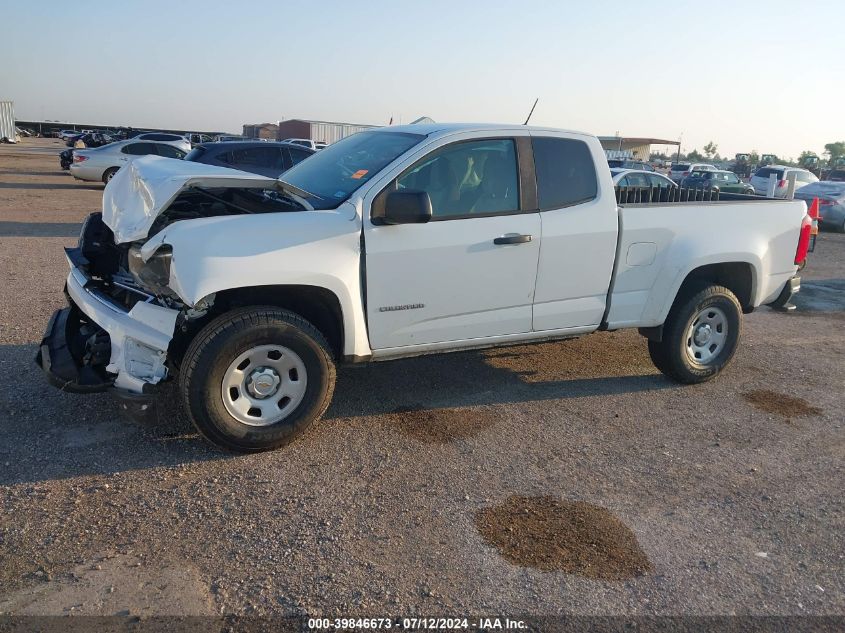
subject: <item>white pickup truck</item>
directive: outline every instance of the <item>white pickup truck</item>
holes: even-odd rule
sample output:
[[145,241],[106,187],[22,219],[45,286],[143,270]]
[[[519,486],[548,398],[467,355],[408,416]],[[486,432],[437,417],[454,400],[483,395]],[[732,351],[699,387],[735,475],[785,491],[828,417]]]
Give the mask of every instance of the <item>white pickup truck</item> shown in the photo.
[[738,345],[742,315],[763,304],[784,305],[799,287],[797,272],[810,247],[811,222],[804,201],[764,200],[618,205],[604,153],[596,137],[575,132],[520,126],[421,124],[361,132],[329,146],[275,179],[162,157],[142,157],[120,171],[104,190],[103,210],[87,219],[77,248],[66,249],[71,268],[66,284],[69,306],[52,317],[36,359],[54,384],[67,391],[115,390],[125,397],[151,398],[161,382],[177,376],[183,405],[202,434],[222,447],[243,452],[270,449],[287,443],[326,411],[333,394],[336,363],[379,361],[434,353],[562,339],[602,330],[640,328],[656,367],[675,381],[695,383],[711,379],[730,361]]

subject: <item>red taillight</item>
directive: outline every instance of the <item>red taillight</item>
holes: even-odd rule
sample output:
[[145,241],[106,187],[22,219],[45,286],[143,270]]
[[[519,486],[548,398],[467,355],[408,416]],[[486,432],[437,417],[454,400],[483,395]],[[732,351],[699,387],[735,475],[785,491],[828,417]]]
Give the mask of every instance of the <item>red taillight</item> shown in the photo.
[[782,188],[786,186],[786,180],[779,180],[777,184],[778,189],[779,188]]
[[831,200],[820,200],[820,205],[823,206],[830,206],[835,204],[835,201]]
[[[814,198],[809,208],[807,213],[811,220],[812,226],[811,235],[818,235],[819,229],[819,221],[821,218],[820,211],[820,202],[819,198]],[[823,200],[821,204],[826,203]]]
[[86,156],[78,155],[74,155],[73,157],[73,161],[77,163],[83,162],[84,161],[88,159],[88,157]]
[[805,215],[803,219],[800,231],[799,240],[794,261],[795,264],[799,265],[803,263],[806,258],[809,251],[810,244],[813,225],[813,222],[809,215]]

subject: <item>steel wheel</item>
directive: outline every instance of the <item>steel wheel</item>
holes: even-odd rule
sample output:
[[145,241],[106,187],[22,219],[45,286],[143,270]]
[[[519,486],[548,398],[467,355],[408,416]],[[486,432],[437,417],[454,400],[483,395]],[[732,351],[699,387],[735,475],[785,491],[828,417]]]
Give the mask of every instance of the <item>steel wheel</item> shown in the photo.
[[224,405],[230,415],[242,423],[252,426],[266,426],[279,422],[295,410],[305,396],[307,385],[307,374],[304,362],[297,353],[286,347],[278,345],[261,345],[243,352],[229,364],[222,381],[222,397]]
[[726,315],[721,309],[714,306],[710,306],[700,311],[689,326],[686,333],[686,352],[690,362],[697,365],[706,365],[720,354],[723,348],[728,334],[728,319]]

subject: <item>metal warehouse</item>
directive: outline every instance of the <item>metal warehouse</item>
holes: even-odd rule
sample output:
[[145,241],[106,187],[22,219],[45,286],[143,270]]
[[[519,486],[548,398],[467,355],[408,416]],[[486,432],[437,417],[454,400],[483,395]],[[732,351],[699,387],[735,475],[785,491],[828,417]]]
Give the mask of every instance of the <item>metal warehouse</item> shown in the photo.
[[380,126],[325,121],[292,119],[278,122],[277,140],[283,140],[291,138],[297,138],[308,139],[329,144],[337,141],[352,134]]
[[640,160],[649,160],[652,145],[680,146],[679,141],[655,138],[631,137],[609,136],[598,136],[608,158],[632,158]]
[[278,125],[271,123],[263,123],[259,124],[243,124],[243,136],[250,138],[270,139],[275,140],[277,139],[278,129]]

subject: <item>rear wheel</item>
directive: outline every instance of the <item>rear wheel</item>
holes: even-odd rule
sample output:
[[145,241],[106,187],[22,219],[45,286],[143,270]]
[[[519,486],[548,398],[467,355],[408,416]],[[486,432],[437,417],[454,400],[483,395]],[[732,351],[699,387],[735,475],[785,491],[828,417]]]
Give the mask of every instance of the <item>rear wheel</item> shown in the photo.
[[108,169],[103,173],[102,180],[104,184],[108,184],[108,183],[113,177],[118,170],[118,168],[114,167]]
[[219,446],[233,451],[252,452],[277,448],[291,441],[324,413],[331,399],[335,380],[335,369],[329,346],[322,334],[311,324],[292,312],[272,307],[240,308],[213,321],[197,334],[186,352],[180,375],[180,390],[184,406],[197,429],[208,439]]
[[735,353],[739,340],[742,310],[736,296],[728,289],[722,286],[699,283],[691,286],[682,294],[673,306],[664,324],[662,341],[649,341],[648,346],[650,355],[656,367],[670,378],[679,382],[689,384],[704,382],[714,377],[729,363]]

